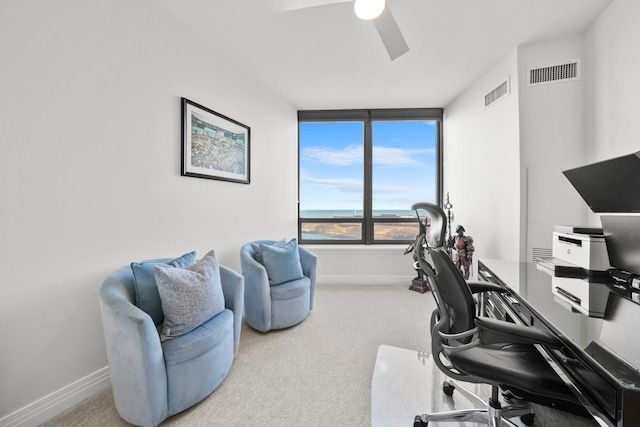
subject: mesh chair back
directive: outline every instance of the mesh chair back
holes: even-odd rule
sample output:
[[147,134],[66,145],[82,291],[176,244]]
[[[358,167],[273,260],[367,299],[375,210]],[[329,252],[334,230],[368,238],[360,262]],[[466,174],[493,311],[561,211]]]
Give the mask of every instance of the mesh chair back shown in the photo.
[[429,218],[429,226],[425,228],[425,223],[420,223],[421,231],[425,231],[425,237],[429,247],[438,248],[443,246],[446,235],[446,216],[443,210],[439,206],[429,203],[423,202],[412,205],[411,209],[417,211],[424,210]]
[[441,317],[448,317],[448,325],[440,325],[440,330],[445,333],[458,333],[467,331],[475,327],[475,302],[468,286],[461,273],[446,252],[441,249],[430,249],[430,254],[436,274],[434,282],[432,287],[437,295],[437,299]]
[[448,334],[464,332],[475,327],[475,303],[469,287],[461,273],[443,248],[446,236],[446,214],[439,206],[429,203],[416,203],[411,208],[416,211],[424,210],[429,218],[429,226],[421,225],[421,230],[424,234],[428,246],[421,262],[419,261],[423,271],[429,278],[433,294],[438,306],[434,318],[440,331]]

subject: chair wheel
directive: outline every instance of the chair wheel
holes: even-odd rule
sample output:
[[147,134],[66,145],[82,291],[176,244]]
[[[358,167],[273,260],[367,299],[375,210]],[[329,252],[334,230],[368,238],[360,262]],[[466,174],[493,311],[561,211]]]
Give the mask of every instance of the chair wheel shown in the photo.
[[534,414],[532,413],[530,414],[522,415],[520,418],[523,424],[528,425],[528,426],[533,425],[534,421]]
[[450,383],[446,381],[443,384],[443,392],[448,396],[452,396],[455,389],[455,386]]
[[414,427],[426,427],[428,426],[428,422],[426,422],[422,421],[422,419],[420,415],[416,415],[414,419]]

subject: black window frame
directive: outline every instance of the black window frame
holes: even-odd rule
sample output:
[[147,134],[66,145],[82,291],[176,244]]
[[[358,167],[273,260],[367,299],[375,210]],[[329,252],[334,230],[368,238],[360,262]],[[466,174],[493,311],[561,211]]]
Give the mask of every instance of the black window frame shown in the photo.
[[[382,244],[406,244],[412,240],[374,240],[374,230],[375,224],[386,223],[405,223],[411,221],[418,221],[417,217],[411,220],[404,218],[374,218],[372,206],[373,190],[372,158],[373,146],[372,123],[376,121],[391,121],[424,120],[437,122],[436,151],[437,164],[436,169],[436,204],[440,205],[443,198],[443,187],[442,183],[443,169],[443,108],[401,108],[397,109],[361,109],[339,110],[298,110],[298,239],[301,244],[338,244],[342,245],[357,244],[375,245]],[[364,167],[363,218],[300,218],[300,138],[299,125],[303,122],[347,122],[350,121],[364,122]],[[362,240],[323,240],[302,239],[302,227],[304,223],[357,223],[362,225]]]

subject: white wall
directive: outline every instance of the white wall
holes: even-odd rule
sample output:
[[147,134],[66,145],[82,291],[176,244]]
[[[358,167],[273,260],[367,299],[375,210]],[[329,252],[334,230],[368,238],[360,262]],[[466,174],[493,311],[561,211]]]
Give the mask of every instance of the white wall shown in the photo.
[[[106,274],[133,260],[216,249],[222,263],[239,271],[238,249],[242,243],[257,238],[282,238],[296,233],[296,111],[253,77],[226,64],[223,57],[149,0],[98,2],[75,0],[36,3],[8,0],[0,2],[0,189],[0,332],[4,338],[0,353],[0,425],[11,413],[106,367],[97,291]],[[476,257],[518,259],[522,252],[523,226],[521,171],[540,166],[547,157],[527,144],[520,169],[520,141],[549,138],[535,122],[549,120],[557,136],[575,128],[577,117],[571,114],[568,126],[559,130],[556,110],[523,112],[545,103],[536,98],[543,92],[519,93],[518,79],[526,62],[558,59],[580,50],[580,37],[516,48],[444,109],[445,191],[450,191],[456,218],[476,240]],[[615,0],[586,32],[583,41],[583,76],[585,161],[592,162],[640,150],[640,129],[636,126],[640,85],[635,77],[640,61],[639,1]],[[249,186],[180,176],[180,102],[182,95],[252,127],[252,182]],[[360,266],[375,266],[374,277],[383,258],[393,278],[401,279],[410,256],[392,255],[393,249],[344,257],[326,248],[319,272],[327,280],[357,279]],[[511,94],[485,110],[482,98],[506,78],[511,78]],[[580,96],[580,91],[569,86],[553,89],[555,101],[576,106],[557,90]],[[569,146],[558,148],[563,152],[578,141],[575,133]]]
[[[514,49],[469,88],[444,109],[444,190],[449,192],[455,218],[455,224],[461,224],[465,227],[467,234],[474,238],[475,251],[474,262],[479,258],[495,258],[518,261],[520,248],[520,158],[517,74],[518,76],[517,50]],[[484,97],[508,78],[511,83],[511,92],[487,108],[484,107]]]
[[[297,229],[297,118],[295,109],[250,75],[243,73],[150,0],[88,2],[80,0],[25,2],[16,0],[0,2],[0,225],[1,295],[0,300],[0,422],[10,414],[107,366],[97,292],[106,274],[132,261],[165,256],[177,256],[194,249],[201,255],[213,247],[222,263],[238,271],[240,245],[254,239],[294,236]],[[179,99],[184,96],[251,127],[251,185],[245,185],[180,176],[181,124]]]
[[586,53],[586,100],[587,116],[585,121],[586,129],[587,153],[589,162],[599,161],[635,152],[640,150],[640,126],[638,126],[640,91],[640,82],[637,77],[640,66],[640,26],[640,2],[633,0],[614,0],[585,33]]
[[[588,76],[586,88],[586,103],[587,116],[585,121],[588,163],[604,160],[635,152],[640,151],[640,129],[638,125],[640,90],[640,82],[637,78],[640,60],[637,52],[640,52],[640,2],[633,0],[614,0],[585,33],[585,46]],[[617,312],[618,320],[610,322],[617,330],[607,330],[608,324],[604,326],[599,339],[606,345],[617,350],[618,354],[634,366],[640,366],[640,353],[637,339],[626,334],[619,334],[620,330],[629,332],[638,326],[638,307],[627,300],[621,300]],[[599,215],[590,214],[593,223],[599,222]]]
[[376,285],[386,285],[393,284],[410,286],[412,280],[417,274],[413,267],[413,253],[403,254],[408,245],[306,245],[318,258],[317,281],[320,285],[333,284]]
[[526,247],[526,260],[531,260],[533,248],[551,249],[552,235],[556,224],[578,225],[583,223],[583,210],[587,206],[563,174],[564,170],[584,165],[586,161],[584,122],[584,79],[527,86],[528,69],[564,64],[576,60],[580,62],[582,74],[587,74],[584,69],[583,34],[571,36],[523,45],[518,48],[520,137],[520,161],[524,178],[522,187],[523,215],[526,221],[525,237]]
[[[624,0],[615,0],[585,33],[519,46],[445,108],[444,134],[445,164],[445,191],[450,191],[457,223],[462,223],[475,240],[477,257],[531,260],[533,248],[550,248],[554,224],[586,224],[599,225],[599,217],[591,215],[587,206],[563,175],[561,171],[640,150],[640,128],[635,125],[640,86],[633,76],[640,63],[640,59],[629,52],[636,52],[640,46],[640,32],[635,24],[640,16],[640,3]],[[581,80],[528,87],[526,80],[528,68],[560,64],[577,59],[581,62]],[[504,80],[506,75],[511,77],[511,94],[485,110],[481,101],[483,96]]]

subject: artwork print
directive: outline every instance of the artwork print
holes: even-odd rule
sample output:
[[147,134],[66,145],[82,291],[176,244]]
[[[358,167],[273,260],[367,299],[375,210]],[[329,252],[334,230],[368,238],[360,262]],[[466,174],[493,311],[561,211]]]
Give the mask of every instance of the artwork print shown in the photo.
[[182,97],[183,132],[182,143],[182,176],[188,176],[249,184],[250,180],[250,128],[243,124]]

